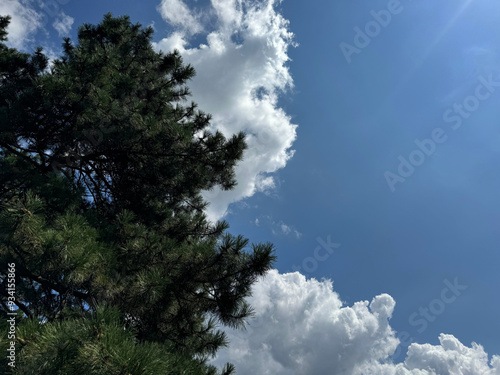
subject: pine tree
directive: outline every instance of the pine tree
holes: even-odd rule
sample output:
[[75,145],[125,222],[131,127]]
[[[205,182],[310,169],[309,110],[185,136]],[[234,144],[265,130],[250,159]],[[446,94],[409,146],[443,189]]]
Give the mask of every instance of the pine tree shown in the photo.
[[[189,93],[186,83],[194,74],[193,67],[184,64],[178,51],[166,54],[155,52],[151,45],[153,30],[131,22],[127,16],[116,18],[108,13],[99,25],[85,24],[79,28],[77,44],[65,38],[62,56],[50,64],[40,48],[30,55],[5,46],[9,17],[0,17],[0,255],[1,353],[7,353],[7,315],[12,304],[7,291],[8,265],[14,263],[16,285],[14,306],[17,312],[16,368],[10,368],[6,357],[0,358],[0,365],[14,374],[213,374],[217,371],[206,363],[227,341],[219,325],[242,327],[252,311],[245,300],[253,283],[270,268],[275,258],[272,244],[250,244],[244,237],[229,235],[227,222],[210,223],[203,212],[207,205],[200,192],[218,186],[228,190],[235,186],[234,166],[241,159],[246,146],[243,132],[226,139],[220,132],[209,132],[210,116],[198,110],[195,103],[186,104]],[[222,371],[225,375],[234,372],[229,363]]]

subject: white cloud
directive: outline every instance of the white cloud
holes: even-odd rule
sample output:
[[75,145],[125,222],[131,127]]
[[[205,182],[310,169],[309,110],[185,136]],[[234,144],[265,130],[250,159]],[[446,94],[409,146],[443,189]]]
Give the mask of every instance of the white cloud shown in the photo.
[[297,230],[292,225],[284,223],[282,220],[277,220],[279,221],[274,220],[272,216],[268,215],[264,215],[259,218],[256,218],[254,222],[255,225],[258,226],[262,224],[270,229],[271,233],[276,236],[287,236],[293,234],[296,238],[300,238],[303,234]]
[[273,221],[272,225],[280,229],[272,229],[272,233],[276,235],[282,234],[283,235],[288,235],[293,233],[294,234],[296,238],[300,238],[302,234],[291,226],[286,224],[282,222],[277,223]]
[[256,188],[257,190],[265,193],[271,191],[276,188],[275,184],[275,180],[270,176],[265,177],[260,175],[257,179],[256,182]]
[[500,356],[493,356],[490,362],[488,356],[483,347],[473,342],[470,347],[466,347],[456,338],[452,335],[442,334],[439,337],[440,345],[420,344],[413,343],[409,346],[406,358],[404,362],[396,365],[391,363],[384,364],[373,362],[365,364],[357,368],[354,374],[358,375],[496,375],[500,374]]
[[199,21],[199,17],[194,15],[182,0],[162,0],[161,4],[157,8],[163,19],[173,26],[181,29],[185,32],[187,36],[201,32],[203,28]]
[[226,329],[230,343],[229,347],[219,352],[214,364],[221,366],[226,362],[233,362],[239,375],[269,374],[276,375],[439,375],[500,375],[500,357],[494,356],[488,365],[488,357],[481,346],[474,343],[468,348],[452,335],[440,335],[440,345],[410,344],[405,362],[398,364],[392,363],[389,358],[398,347],[398,340],[388,321],[391,317],[396,303],[391,296],[384,294],[374,297],[371,302],[365,301],[358,302],[351,306],[345,306],[337,293],[333,291],[331,281],[308,280],[299,273],[280,274],[274,269],[253,286],[253,295],[248,300],[256,312],[246,331]]
[[43,19],[42,15],[31,9],[28,2],[21,0],[2,0],[0,3],[0,15],[11,15],[11,20],[7,30],[8,32],[8,45],[18,49],[22,49],[26,47],[27,43],[31,42],[33,34],[39,29],[43,27]]
[[284,234],[287,234],[291,232],[291,228],[285,224],[281,224],[281,229]]
[[253,295],[249,300],[256,312],[255,320],[246,332],[227,330],[231,343],[228,349],[220,353],[216,363],[232,362],[237,366],[238,374],[271,374],[275,375],[294,374],[350,374],[355,365],[362,362],[370,351],[371,358],[380,359],[384,358],[397,348],[398,342],[388,323],[394,306],[394,300],[386,294],[375,297],[370,304],[366,301],[356,303],[351,307],[344,306],[337,293],[332,290],[332,283],[328,281],[307,280],[300,273],[279,274],[276,270],[272,270],[253,287]]
[[[293,43],[293,34],[288,31],[288,21],[275,11],[276,0],[248,1],[212,0],[209,12],[214,18],[215,29],[206,35],[207,43],[196,47],[188,47],[193,27],[177,27],[172,34],[158,43],[156,47],[168,52],[176,48],[182,53],[185,61],[193,65],[197,73],[189,86],[200,109],[213,115],[212,125],[228,136],[243,130],[247,133],[248,148],[236,169],[238,185],[234,190],[225,192],[215,189],[205,194],[205,198],[211,202],[207,212],[210,219],[215,220],[225,215],[229,204],[250,196],[257,192],[268,191],[274,187],[274,179],[268,175],[284,167],[293,154],[291,147],[296,137],[296,125],[292,124],[290,118],[277,104],[279,94],[294,85],[286,63],[290,60],[286,52]],[[195,24],[198,18],[190,15],[185,4],[179,0],[169,1],[163,0],[159,9],[164,18],[176,26],[184,19],[186,24]],[[180,9],[177,15],[167,13],[167,3],[172,3],[171,9]]]
[[60,37],[67,36],[74,22],[74,18],[71,17],[67,15],[63,12],[61,12],[53,23],[52,25],[57,31]]

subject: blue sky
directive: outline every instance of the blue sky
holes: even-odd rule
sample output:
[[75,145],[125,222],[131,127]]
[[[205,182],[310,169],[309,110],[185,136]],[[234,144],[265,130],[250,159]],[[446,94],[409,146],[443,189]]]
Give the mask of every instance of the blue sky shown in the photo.
[[[271,241],[277,246],[277,271],[261,282],[252,296],[257,316],[266,320],[246,335],[228,331],[236,345],[216,359],[233,361],[242,375],[268,368],[274,374],[360,373],[373,374],[466,374],[500,373],[500,359],[491,357],[500,353],[499,244],[500,236],[500,56],[500,5],[491,0],[314,1],[184,1],[44,1],[45,8],[28,1],[8,0],[0,5],[0,11],[13,13],[11,44],[28,51],[42,44],[52,57],[58,54],[62,35],[75,39],[77,26],[85,22],[97,23],[108,10],[115,15],[128,14],[134,22],[155,26],[155,49],[177,48],[199,73],[192,83],[193,99],[214,116],[213,126],[228,134],[241,130],[248,131],[250,148],[238,171],[239,187],[232,193],[206,192],[211,203],[210,218],[228,220],[231,232],[243,234],[255,242]],[[305,311],[315,318],[306,326],[333,334],[325,338],[321,348],[314,349],[314,329],[306,328]],[[294,348],[274,343],[266,331],[277,337],[299,343]],[[290,314],[275,322],[270,316],[281,316],[280,303],[288,305]],[[484,361],[481,349],[471,343],[479,343],[490,356]],[[290,289],[304,297],[290,298]],[[303,275],[284,275],[295,270]],[[396,351],[398,337],[403,347]],[[313,360],[306,347],[317,355]]]

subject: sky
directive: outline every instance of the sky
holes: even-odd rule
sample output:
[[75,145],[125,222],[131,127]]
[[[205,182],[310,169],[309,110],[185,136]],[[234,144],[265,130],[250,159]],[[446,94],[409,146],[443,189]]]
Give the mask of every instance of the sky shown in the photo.
[[155,28],[154,49],[168,51],[176,48],[198,73],[189,85],[198,108],[213,115],[212,126],[227,135],[244,130],[249,147],[237,168],[238,187],[231,192],[209,191],[203,194],[211,204],[206,212],[211,220],[228,220],[231,233],[244,235],[254,242],[274,242],[278,258],[273,270],[255,284],[249,300],[256,312],[246,331],[225,330],[232,344],[215,357],[213,364],[235,363],[238,374],[315,375],[328,374],[500,374],[500,271],[500,196],[500,4],[492,0],[339,0],[335,1],[261,0],[159,0],[153,1],[1,0],[0,14],[11,14],[9,45],[30,52],[40,44],[51,58],[59,56],[63,36],[75,40],[79,24],[100,22],[104,14],[129,15],[133,21]]

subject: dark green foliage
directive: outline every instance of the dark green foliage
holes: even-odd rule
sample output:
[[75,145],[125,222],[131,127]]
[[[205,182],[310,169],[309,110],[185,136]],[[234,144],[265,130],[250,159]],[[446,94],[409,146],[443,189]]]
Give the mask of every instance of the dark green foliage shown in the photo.
[[[185,85],[194,73],[193,67],[184,65],[178,52],[164,54],[155,52],[151,45],[152,29],[131,24],[128,17],[115,18],[108,14],[101,24],[80,26],[77,45],[65,39],[63,55],[51,67],[40,49],[31,55],[21,53],[0,43],[0,299],[2,333],[7,331],[7,263],[16,263],[16,304],[18,308],[18,359],[15,374],[216,374],[215,369],[205,363],[227,341],[217,328],[219,324],[240,327],[252,311],[245,301],[253,283],[270,268],[274,258],[272,244],[248,245],[248,239],[227,234],[226,222],[210,223],[202,212],[206,205],[199,192],[218,185],[225,189],[235,187],[234,167],[246,148],[242,132],[227,140],[221,133],[208,133],[209,116],[197,110],[195,104],[181,105],[190,93]],[[0,41],[6,41],[7,17],[0,17]],[[7,343],[1,340],[0,350],[6,353]],[[232,366],[227,366],[223,373],[232,373]],[[5,358],[0,358],[0,366],[6,366]]]

